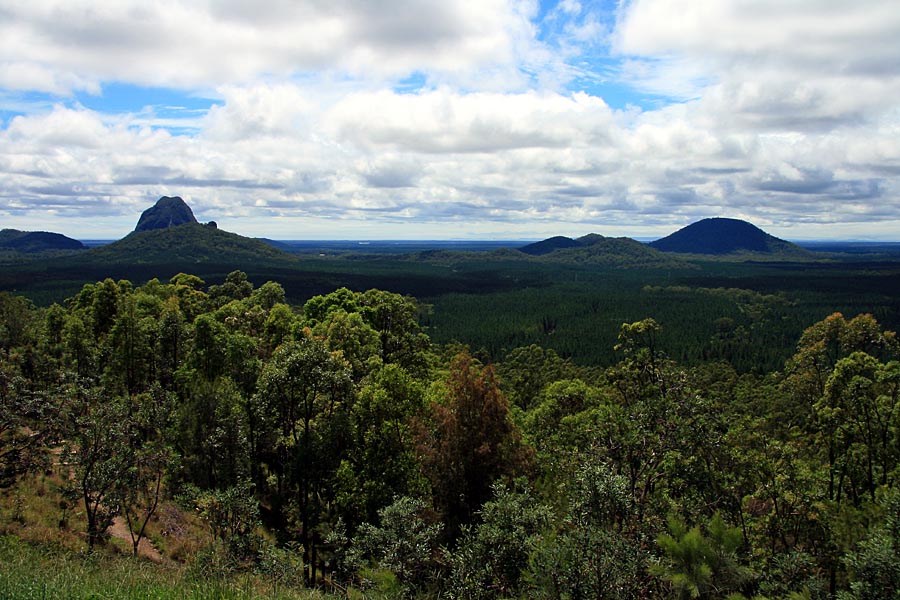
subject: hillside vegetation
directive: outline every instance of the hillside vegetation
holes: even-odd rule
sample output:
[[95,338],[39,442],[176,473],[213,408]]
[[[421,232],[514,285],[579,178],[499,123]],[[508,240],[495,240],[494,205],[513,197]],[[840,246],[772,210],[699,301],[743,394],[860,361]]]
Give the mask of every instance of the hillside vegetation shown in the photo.
[[[21,296],[0,293],[0,580],[2,597],[304,597],[313,588],[352,598],[730,598],[887,598],[900,588],[900,489],[900,341],[872,315],[827,314],[793,338],[789,356],[775,367],[738,371],[728,359],[681,361],[671,352],[665,325],[650,317],[618,323],[610,363],[577,363],[538,343],[512,347],[500,359],[458,343],[436,344],[422,325],[430,311],[414,298],[382,290],[337,289],[292,306],[276,281],[256,285],[238,270],[212,286],[190,273],[144,283],[108,279],[85,285],[64,303],[38,309]],[[749,321],[716,321],[717,340],[734,349],[780,323],[787,299],[748,290],[681,286],[639,288],[650,303],[738,306]],[[563,323],[546,320],[542,336],[552,340]],[[141,540],[149,540],[159,557],[141,559]],[[612,314],[602,304],[591,308],[597,323]],[[485,327],[479,312],[467,318]]]
[[691,224],[661,239],[649,243],[650,246],[664,252],[709,255],[732,255],[736,254],[771,255],[796,258],[809,256],[810,252],[794,244],[773,236],[746,221],[726,218],[707,218]]
[[571,264],[584,264],[627,269],[632,268],[687,268],[688,264],[678,259],[670,257],[638,241],[628,238],[611,238],[596,234],[590,234],[576,239],[559,236],[524,246],[519,251],[529,255],[541,257],[547,261]]
[[80,242],[57,233],[47,232],[21,231],[13,229],[3,229],[0,233],[0,250],[7,250],[29,254],[52,251],[61,251],[84,250],[84,245]]

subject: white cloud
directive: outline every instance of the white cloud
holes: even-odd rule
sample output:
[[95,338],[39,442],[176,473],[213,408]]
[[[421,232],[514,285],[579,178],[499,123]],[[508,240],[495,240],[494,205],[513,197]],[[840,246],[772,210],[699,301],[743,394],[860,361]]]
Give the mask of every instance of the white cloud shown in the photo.
[[110,79],[138,84],[183,87],[210,87],[313,72],[332,71],[362,77],[396,77],[420,71],[436,78],[464,79],[471,84],[473,70],[514,75],[521,54],[536,53],[530,17],[535,11],[535,3],[500,0],[410,0],[386,3],[373,1],[251,2],[244,0],[196,2],[177,0],[150,3],[137,0],[98,2],[91,0],[37,0],[25,3],[14,0],[1,0],[0,13],[0,55],[4,56],[0,82],[10,86],[18,74],[28,73],[28,89],[57,92],[67,89],[96,90],[96,82]]
[[[831,222],[836,236],[867,229],[896,237],[900,206],[900,17],[880,3],[752,2],[717,0],[637,0],[621,5],[617,26],[591,2],[564,1],[546,15],[553,40],[537,40],[536,2],[489,1],[321,2],[216,2],[0,2],[0,92],[91,90],[112,81],[203,90],[217,99],[207,112],[185,120],[157,114],[154,107],[107,114],[64,99],[0,122],[0,217],[23,228],[34,221],[71,235],[86,229],[113,236],[128,232],[142,210],[160,195],[182,194],[200,218],[244,234],[280,237],[398,237],[529,236],[588,233],[658,235],[705,216],[737,216],[800,237],[813,237]],[[564,88],[574,73],[592,69],[667,98],[660,107],[616,111],[598,95]],[[412,94],[396,91],[410,74],[425,80]],[[608,42],[615,54],[594,65],[590,62]]]
[[604,139],[612,120],[612,112],[601,99],[580,94],[569,97],[547,93],[498,94],[494,93],[462,94],[445,89],[418,95],[401,95],[385,91],[350,95],[334,107],[329,116],[337,137],[365,147],[387,146],[405,150],[428,153],[486,153],[530,147],[559,148],[582,145]]
[[889,1],[863,0],[856,2],[823,2],[819,0],[768,1],[674,0],[635,0],[627,5],[613,37],[613,47],[619,54],[635,57],[625,68],[626,77],[651,91],[681,97],[711,97],[717,111],[729,111],[760,126],[810,128],[828,128],[843,120],[867,118],[895,106],[900,82],[900,12]]

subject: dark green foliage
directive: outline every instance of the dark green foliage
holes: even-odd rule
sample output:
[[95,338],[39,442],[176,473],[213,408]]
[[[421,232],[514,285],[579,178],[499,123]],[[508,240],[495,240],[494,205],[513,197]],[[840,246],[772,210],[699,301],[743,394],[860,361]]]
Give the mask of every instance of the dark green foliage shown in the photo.
[[48,446],[56,441],[58,411],[53,397],[44,390],[36,389],[34,384],[22,373],[21,356],[15,351],[11,352],[0,348],[0,489],[10,487],[20,476],[46,463]]
[[691,224],[668,236],[650,243],[649,245],[664,252],[719,255],[743,252],[786,255],[791,256],[803,256],[810,253],[796,245],[774,237],[746,221],[724,218],[708,218]]
[[[409,284],[488,285],[478,293],[445,296],[438,288],[434,310],[399,292],[330,287],[301,307],[288,304],[291,287],[249,276],[236,263],[203,278],[178,272],[140,285],[106,276],[80,287],[65,304],[41,309],[16,296],[0,295],[0,469],[4,485],[28,486],[27,470],[43,467],[78,492],[77,516],[86,520],[87,543],[101,543],[114,513],[128,522],[135,548],[160,502],[189,489],[216,542],[183,557],[197,582],[255,572],[274,585],[361,585],[374,596],[589,598],[734,597],[887,598],[896,585],[895,497],[900,466],[899,342],[879,316],[889,314],[891,267],[855,275],[863,292],[854,302],[882,308],[847,320],[822,296],[807,295],[816,280],[840,288],[852,285],[821,277],[824,266],[704,263],[702,269],[665,271],[606,270],[502,256],[502,268],[475,257],[444,253],[409,259],[346,259],[343,273],[414,274]],[[472,351],[457,342],[436,346],[429,335],[486,340]],[[28,532],[27,511],[13,508],[11,530]],[[54,447],[68,448],[57,460]]]
[[465,528],[454,549],[447,558],[450,568],[448,587],[450,595],[455,598],[483,599],[520,597],[522,588],[521,579],[528,564],[529,555],[543,544],[542,535],[551,521],[551,510],[544,505],[527,489],[521,491],[508,489],[504,484],[494,484],[493,489],[493,498],[482,506],[477,525]]
[[839,594],[840,600],[897,600],[900,596],[900,493],[895,489],[885,493],[881,502],[885,515],[884,522],[871,530],[867,538],[859,543],[855,551],[848,553],[844,560],[851,574],[850,590]]
[[216,306],[222,306],[233,300],[241,300],[249,297],[253,292],[253,287],[252,282],[248,281],[246,273],[239,271],[233,271],[226,276],[223,285],[214,285],[209,288],[208,294]]
[[27,299],[4,292],[0,292],[0,349],[8,350],[14,347],[26,344],[32,332],[33,306]]
[[255,402],[259,423],[259,436],[270,450],[265,463],[276,483],[276,499],[280,502],[276,508],[284,519],[288,507],[281,504],[290,498],[297,517],[304,554],[304,564],[309,565],[308,581],[314,585],[316,576],[318,541],[317,529],[325,503],[332,499],[331,482],[350,439],[347,412],[352,395],[351,380],[346,366],[328,351],[320,340],[304,337],[298,341],[284,344],[277,349],[260,375],[258,396]]
[[[430,341],[419,324],[419,318],[424,310],[414,298],[375,289],[358,293],[342,288],[324,296],[314,296],[304,306],[304,316],[318,335],[329,339],[331,347],[341,350],[358,375],[377,365],[370,360],[377,357],[385,364],[397,364],[414,374],[422,374],[426,366],[424,355]],[[354,321],[358,324],[365,324],[376,336],[355,326]]]
[[650,595],[652,588],[645,570],[649,557],[641,548],[643,540],[638,532],[629,528],[627,524],[633,521],[628,482],[602,462],[589,458],[575,472],[571,480],[566,512],[558,522],[555,530],[546,532],[541,542],[534,547],[525,576],[532,594],[535,598],[608,599],[644,598]]
[[253,485],[245,480],[229,487],[205,492],[193,491],[193,502],[199,515],[210,529],[215,539],[221,541],[235,559],[245,559],[255,555],[262,543],[255,535],[257,529],[260,524],[258,503],[253,494]]
[[423,501],[402,495],[378,512],[378,525],[363,524],[353,542],[354,550],[361,559],[370,561],[376,568],[390,571],[406,589],[408,595],[418,589],[422,589],[435,577],[437,569],[438,542],[441,528],[439,523],[429,523],[426,519],[426,507]]
[[[241,396],[234,383],[227,377],[210,380],[199,377],[182,386],[181,398],[175,416],[177,420],[175,440],[178,452],[183,458],[180,464],[180,477],[205,489],[233,486],[249,476],[248,433]],[[170,472],[179,472],[171,467]]]
[[562,359],[555,351],[533,344],[527,347],[517,348],[508,353],[504,360],[496,369],[511,403],[525,409],[533,405],[544,388],[550,383],[576,376],[578,369],[569,361]]
[[372,374],[368,382],[360,388],[358,398],[350,414],[350,420],[353,432],[353,444],[336,475],[337,503],[345,522],[354,526],[362,521],[374,522],[380,509],[392,502],[395,497],[411,495],[425,491],[426,485],[421,476],[413,447],[410,423],[424,409],[424,388],[398,365],[388,365]]
[[83,250],[85,247],[81,242],[58,233],[44,232],[29,232],[10,229],[3,229],[0,233],[0,249],[6,249],[24,253],[36,253],[52,251],[62,251]]
[[670,518],[668,522],[668,533],[661,535],[657,540],[663,552],[664,561],[651,570],[666,581],[680,599],[690,599],[725,598],[729,593],[738,593],[751,576],[749,569],[742,565],[738,553],[743,541],[740,529],[728,527],[718,513],[707,524],[705,533],[698,527],[689,528],[677,518]]

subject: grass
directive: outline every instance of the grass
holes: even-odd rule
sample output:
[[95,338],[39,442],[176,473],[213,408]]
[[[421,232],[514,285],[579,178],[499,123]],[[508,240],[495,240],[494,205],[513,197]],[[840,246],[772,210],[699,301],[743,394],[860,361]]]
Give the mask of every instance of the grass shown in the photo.
[[138,559],[97,553],[90,556],[65,550],[31,544],[11,535],[0,537],[0,598],[21,600],[70,599],[98,600],[103,599],[132,599],[151,600],[155,599],[238,600],[256,598],[275,600],[289,600],[326,598],[325,594],[312,590],[298,590],[278,587],[252,573],[239,573],[216,576],[203,576],[191,568],[176,564],[159,565]]
[[229,566],[210,545],[209,535],[192,514],[180,512],[174,505],[166,504],[153,524],[151,537],[166,559],[158,564],[145,559],[132,557],[130,544],[123,540],[112,538],[87,555],[82,508],[65,502],[60,491],[62,482],[58,473],[46,472],[24,477],[14,486],[0,492],[0,600],[63,599],[160,599],[235,600],[257,598],[268,600],[315,600],[329,598],[323,592],[292,587],[251,570],[237,570]]

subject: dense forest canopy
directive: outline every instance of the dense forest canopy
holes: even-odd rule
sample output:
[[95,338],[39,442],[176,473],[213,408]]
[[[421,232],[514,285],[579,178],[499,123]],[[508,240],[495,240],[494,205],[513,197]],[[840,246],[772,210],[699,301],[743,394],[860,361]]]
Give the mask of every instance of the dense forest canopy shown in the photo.
[[[22,498],[40,477],[64,507],[58,535],[80,530],[85,551],[107,549],[113,519],[125,523],[134,555],[145,538],[165,547],[157,522],[174,514],[196,515],[205,535],[195,548],[167,558],[190,565],[218,565],[216,573],[291,573],[288,587],[323,586],[336,593],[407,597],[498,598],[895,598],[900,584],[900,341],[871,315],[832,314],[804,329],[789,359],[770,369],[738,369],[725,353],[680,362],[667,347],[665,327],[650,317],[620,324],[609,364],[577,362],[537,343],[507,349],[499,360],[478,348],[432,341],[422,322],[436,319],[418,299],[377,289],[360,292],[341,288],[292,306],[279,282],[255,285],[239,270],[213,286],[191,273],[143,283],[109,279],[86,285],[63,303],[39,308],[21,296],[0,292],[0,481],[4,498]],[[644,293],[736,298],[748,310],[777,315],[778,298],[736,290],[657,288]],[[12,508],[13,517],[0,512],[0,532],[25,538],[37,525]],[[724,319],[715,325],[725,345],[739,325]]]

